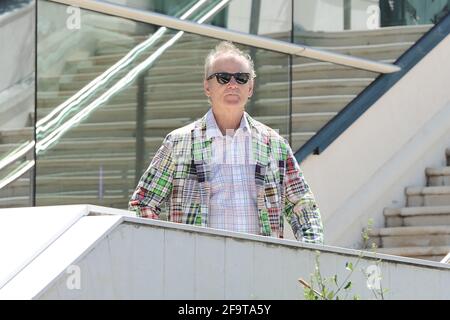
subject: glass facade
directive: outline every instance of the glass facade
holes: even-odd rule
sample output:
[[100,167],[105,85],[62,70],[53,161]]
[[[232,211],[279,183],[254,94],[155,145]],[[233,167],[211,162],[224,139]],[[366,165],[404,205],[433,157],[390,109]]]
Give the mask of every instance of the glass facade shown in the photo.
[[[42,0],[37,2],[37,106],[25,111],[22,118],[9,127],[3,121],[0,130],[0,207],[88,203],[124,209],[138,179],[146,168],[167,133],[201,117],[209,108],[202,86],[204,57],[220,40],[120,18]],[[392,63],[448,12],[449,1],[296,0],[290,1],[243,0],[239,1],[136,1],[125,1],[128,6],[243,32],[359,57]],[[278,131],[290,141],[294,152],[300,148],[380,74],[307,58],[287,55],[241,45],[242,49],[253,57],[257,74],[255,92],[247,107],[249,114]]]

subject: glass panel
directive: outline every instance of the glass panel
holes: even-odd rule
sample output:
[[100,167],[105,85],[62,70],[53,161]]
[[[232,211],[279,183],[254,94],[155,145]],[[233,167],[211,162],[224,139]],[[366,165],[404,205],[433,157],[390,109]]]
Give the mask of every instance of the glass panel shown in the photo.
[[[38,84],[38,120],[37,193],[36,197],[37,205],[88,203],[125,209],[137,182],[166,135],[170,132],[203,116],[209,108],[203,89],[204,60],[208,52],[217,44],[218,40],[172,30],[162,32],[162,28],[81,10],[81,27],[75,31],[65,27],[66,7],[58,4],[41,2],[54,10],[39,10],[39,21],[48,21],[48,14],[57,17],[48,32],[39,31]],[[288,56],[254,48],[240,46],[247,52],[252,53],[256,62],[256,92],[247,107],[250,114],[289,138],[289,113]],[[109,75],[99,88],[69,103],[70,99],[92,80],[108,70]],[[52,37],[60,40],[54,52],[50,51]],[[205,12],[201,10],[193,18],[203,17]],[[147,34],[142,34],[140,30],[147,30]]]
[[[357,0],[294,0],[294,42],[317,48],[389,63],[393,63],[425,33],[432,27],[438,16],[448,8],[448,1],[411,1],[395,0],[391,1]],[[307,130],[312,136],[319,130],[377,77],[377,73],[369,72],[299,57],[294,57],[293,65],[293,137]],[[301,140],[293,144],[294,150],[302,145]],[[307,125],[301,120],[308,118],[312,120]],[[412,15],[421,18],[412,19]]]
[[0,15],[10,15],[5,19],[0,19],[0,44],[1,48],[0,85],[0,208],[27,206],[32,205],[32,195],[34,154],[33,145],[34,134],[33,132],[35,103],[34,105],[35,77],[34,71],[35,51],[35,12],[34,1],[29,0],[13,1],[0,1]]

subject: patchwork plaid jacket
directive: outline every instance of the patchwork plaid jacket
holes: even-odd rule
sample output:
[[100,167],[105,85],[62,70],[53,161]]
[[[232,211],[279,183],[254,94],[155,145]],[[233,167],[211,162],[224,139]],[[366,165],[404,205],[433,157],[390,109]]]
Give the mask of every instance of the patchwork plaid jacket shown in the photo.
[[[207,227],[210,195],[210,169],[212,140],[206,138],[206,116],[167,135],[163,143],[140,180],[136,189],[129,203],[129,209],[135,212],[138,217],[158,219],[162,205],[166,200],[169,206],[168,219],[173,222],[190,224]],[[323,230],[320,212],[313,195],[294,156],[292,151],[285,139],[272,129],[253,119],[246,112],[245,115],[251,128],[253,156],[256,161],[255,178],[257,193],[257,206],[259,217],[261,235],[283,238],[283,214],[291,226],[294,234],[299,241],[311,243],[323,243]]]

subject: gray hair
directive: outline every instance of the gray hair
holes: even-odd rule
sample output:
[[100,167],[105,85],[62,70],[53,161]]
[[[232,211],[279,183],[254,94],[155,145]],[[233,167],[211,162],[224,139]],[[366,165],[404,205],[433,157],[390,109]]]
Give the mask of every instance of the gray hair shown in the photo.
[[205,60],[204,73],[205,80],[209,74],[210,70],[215,59],[219,56],[223,54],[232,54],[244,58],[247,62],[249,66],[251,78],[255,78],[256,74],[254,68],[254,63],[250,55],[244,52],[235,46],[232,42],[228,41],[223,41],[217,44],[215,48],[210,51]]

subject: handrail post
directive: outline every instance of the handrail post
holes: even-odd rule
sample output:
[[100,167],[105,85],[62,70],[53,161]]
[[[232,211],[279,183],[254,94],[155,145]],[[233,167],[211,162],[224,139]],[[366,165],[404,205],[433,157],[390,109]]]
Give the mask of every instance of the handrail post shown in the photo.
[[135,152],[136,156],[135,163],[135,184],[137,185],[141,176],[145,158],[145,107],[147,103],[146,90],[146,78],[148,71],[146,70],[138,76],[137,83],[137,95],[136,118],[136,133],[135,131],[136,139]]
[[35,191],[36,193],[36,165],[37,163],[34,156],[34,152],[31,152],[31,156],[29,152],[26,157],[26,161],[29,160],[35,160],[35,164],[32,169],[28,171],[29,181],[29,206],[33,208],[36,204],[35,200],[36,198]]
[[351,28],[351,11],[352,7],[351,4],[351,0],[344,0],[343,7],[343,29],[346,30],[350,30]]

